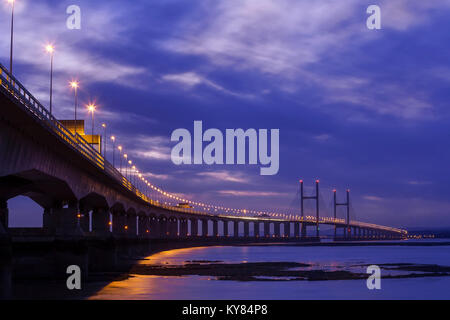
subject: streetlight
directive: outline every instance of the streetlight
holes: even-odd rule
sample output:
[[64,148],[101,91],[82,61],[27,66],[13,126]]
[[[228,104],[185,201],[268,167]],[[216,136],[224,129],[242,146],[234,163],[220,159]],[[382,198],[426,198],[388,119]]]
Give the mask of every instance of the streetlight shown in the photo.
[[113,167],[115,167],[115,140],[116,140],[115,136],[111,136],[111,138],[113,145]]
[[119,170],[121,173],[122,169],[122,146],[118,146],[119,153],[120,163],[120,170]]
[[94,132],[94,113],[96,109],[96,106],[94,104],[90,104],[87,106],[88,112],[91,112],[92,116],[92,127],[91,142],[93,146],[94,140],[93,142]]
[[132,173],[133,177],[132,182],[133,180],[132,184],[134,185],[134,172],[136,169],[136,168],[133,164],[132,169]]
[[131,168],[132,162],[130,159],[128,162],[129,165],[128,170],[128,179],[130,182],[131,178]]
[[[13,65],[13,42],[14,24],[14,14],[15,0],[8,0],[8,3],[11,4],[12,8],[11,13],[11,33],[10,52],[10,68],[9,72],[11,77],[12,75],[13,69],[12,71]],[[10,82],[11,80],[12,82],[11,78],[10,76]]]
[[52,114],[52,98],[53,80],[53,64],[54,50],[54,46],[50,44],[49,43],[46,47],[47,54],[48,53],[50,53],[51,58],[51,62],[50,79],[50,114]]
[[75,137],[77,133],[77,112],[78,96],[77,91],[78,93],[79,84],[77,81],[73,81],[69,83],[71,87],[74,91],[74,110],[75,128]]
[[[127,165],[128,161],[128,159],[127,161],[128,155],[126,154],[124,154],[125,161],[125,165]],[[127,169],[125,169],[125,177],[126,175]]]
[[106,157],[107,153],[106,155],[107,141],[106,132],[107,126],[104,122],[102,125],[102,127],[104,130],[104,148],[103,153],[105,159]]

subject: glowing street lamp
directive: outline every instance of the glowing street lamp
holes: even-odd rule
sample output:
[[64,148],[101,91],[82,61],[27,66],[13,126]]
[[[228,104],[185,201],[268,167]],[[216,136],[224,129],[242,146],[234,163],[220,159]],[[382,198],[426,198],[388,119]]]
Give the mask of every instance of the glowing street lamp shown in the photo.
[[77,81],[73,81],[69,83],[71,87],[74,91],[74,111],[75,129],[75,137],[77,133],[77,114],[78,96],[78,92],[79,84]]
[[104,144],[103,142],[104,146],[103,153],[104,158],[106,158],[107,140],[106,136],[106,132],[107,126],[104,122],[102,125],[102,127],[104,130]]
[[115,136],[111,136],[111,138],[113,145],[113,167],[115,167],[115,140],[116,140]]
[[53,66],[54,50],[54,46],[50,44],[47,44],[45,48],[47,52],[48,53],[49,53],[51,57],[51,61],[50,78],[50,114],[52,114],[52,100],[53,82]]
[[129,167],[127,168],[128,170],[127,169],[128,173],[128,178],[126,179],[131,180],[130,177],[131,179],[131,169],[132,161],[130,160],[128,161]]
[[[10,67],[9,71],[11,76],[12,76],[13,70],[13,43],[14,25],[14,16],[15,0],[10,0],[6,1],[10,4],[11,4],[11,32],[10,37],[11,35],[10,46]],[[10,80],[11,82],[11,78],[10,76]]]
[[92,138],[92,143],[93,145],[94,128],[94,114],[96,110],[96,106],[94,104],[90,104],[87,106],[88,112],[90,112],[92,116],[91,120],[92,118],[92,131],[91,136],[92,134],[91,140]]
[[119,153],[120,163],[120,168],[119,172],[123,171],[122,170],[122,146],[118,146]]

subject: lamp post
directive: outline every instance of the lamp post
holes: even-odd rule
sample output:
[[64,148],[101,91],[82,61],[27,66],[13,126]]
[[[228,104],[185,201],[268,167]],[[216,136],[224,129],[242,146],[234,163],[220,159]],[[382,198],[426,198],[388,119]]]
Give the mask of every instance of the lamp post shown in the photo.
[[104,143],[102,144],[104,144],[103,155],[105,159],[106,157],[107,139],[106,132],[107,126],[104,122],[102,125],[102,127],[104,130],[104,136],[103,134],[104,139]]
[[124,154],[125,162],[125,167],[126,165],[125,172],[125,176],[127,176],[127,167],[128,159],[127,161],[128,155],[126,154]]
[[94,142],[94,113],[96,109],[96,106],[93,104],[91,104],[87,106],[88,110],[89,113],[90,111],[92,116],[91,120],[92,124],[91,139],[91,143],[93,146]]
[[74,111],[75,129],[75,137],[77,134],[77,112],[78,96],[77,92],[78,92],[79,83],[77,81],[73,81],[69,83],[71,87],[74,91]]
[[118,146],[119,153],[120,163],[119,169],[120,168],[119,172],[123,171],[122,170],[122,146]]
[[51,58],[50,78],[50,114],[52,114],[52,100],[53,82],[53,66],[54,50],[54,46],[50,44],[49,43],[46,47],[46,51],[50,54]]
[[111,138],[113,146],[113,167],[115,167],[115,140],[116,140],[115,136],[111,136]]
[[134,177],[134,173],[136,169],[136,168],[133,164],[132,169],[132,176],[133,176],[131,180],[132,180],[132,184],[134,185],[134,179],[135,181]]
[[132,182],[130,181],[131,179],[131,169],[132,161],[130,160],[128,161],[129,167],[127,168],[128,170],[128,179],[127,177],[128,181]]
[[[15,0],[8,0],[8,3],[11,4],[12,8],[11,9],[11,31],[10,38],[11,36],[10,43],[10,67],[9,71],[11,76],[12,76],[13,70],[13,43],[14,25],[14,16]],[[10,76],[10,81],[12,81],[11,78]]]

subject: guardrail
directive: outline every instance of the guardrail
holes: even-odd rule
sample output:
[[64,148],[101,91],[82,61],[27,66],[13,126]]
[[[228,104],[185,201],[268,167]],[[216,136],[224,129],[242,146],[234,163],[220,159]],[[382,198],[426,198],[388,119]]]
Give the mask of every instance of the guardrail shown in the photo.
[[[79,134],[71,132],[63,125],[33,96],[15,77],[10,75],[7,69],[0,63],[0,90],[12,96],[27,112],[40,121],[41,124],[54,133],[65,143],[82,156],[88,160],[110,177],[117,181],[122,186],[149,204],[158,207],[178,212],[185,213],[212,216],[215,214],[208,212],[199,211],[192,208],[181,208],[163,204],[149,198],[137,188],[125,177]],[[353,222],[349,225],[371,228],[400,233],[404,233],[404,230],[360,222]],[[307,218],[297,218],[292,221],[307,222],[315,222],[315,217]],[[335,221],[321,218],[320,223],[343,223],[339,218]],[[247,218],[240,216],[232,216],[238,218]],[[270,219],[277,220],[290,221],[281,219]]]

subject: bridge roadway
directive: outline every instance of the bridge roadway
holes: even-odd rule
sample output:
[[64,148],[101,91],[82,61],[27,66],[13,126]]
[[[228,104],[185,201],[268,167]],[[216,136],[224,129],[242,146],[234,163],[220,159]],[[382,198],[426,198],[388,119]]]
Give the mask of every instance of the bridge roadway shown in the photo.
[[[295,218],[291,220],[262,217],[235,216],[223,213],[213,214],[190,208],[181,208],[162,204],[149,198],[134,186],[116,169],[78,135],[74,135],[57,121],[16,79],[10,79],[4,67],[0,66],[0,238],[12,240],[19,231],[8,228],[9,214],[7,200],[20,195],[29,197],[43,208],[43,227],[40,231],[41,238],[49,237],[63,241],[73,239],[105,239],[109,238],[148,242],[153,240],[176,239],[197,239],[213,243],[232,239],[242,241],[318,240],[307,235],[306,231],[308,227],[316,228],[320,225],[330,225],[343,230],[341,238],[349,240],[372,239],[400,239],[406,236],[405,231],[393,228],[339,219],[322,218],[318,221],[311,217]],[[32,242],[39,238],[34,234]]]

